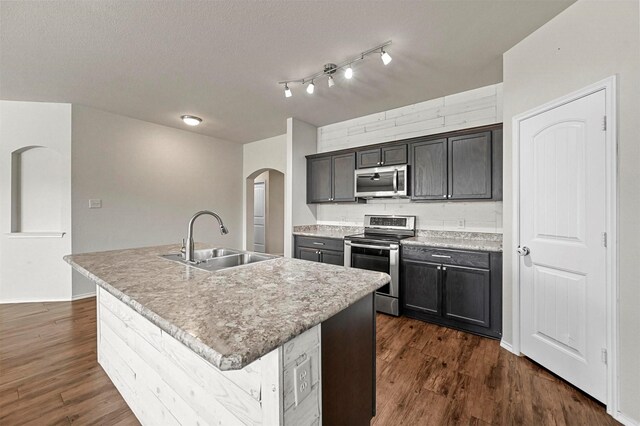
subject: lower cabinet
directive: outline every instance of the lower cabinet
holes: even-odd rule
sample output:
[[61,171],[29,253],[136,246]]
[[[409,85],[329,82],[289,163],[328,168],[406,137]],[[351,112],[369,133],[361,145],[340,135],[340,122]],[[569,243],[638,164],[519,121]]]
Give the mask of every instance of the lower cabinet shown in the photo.
[[402,313],[407,316],[499,339],[502,333],[502,253],[496,253],[441,249],[417,246],[402,246],[401,293]]
[[317,237],[295,236],[294,241],[294,252],[295,258],[311,261],[342,266],[344,264],[343,239],[337,239]]

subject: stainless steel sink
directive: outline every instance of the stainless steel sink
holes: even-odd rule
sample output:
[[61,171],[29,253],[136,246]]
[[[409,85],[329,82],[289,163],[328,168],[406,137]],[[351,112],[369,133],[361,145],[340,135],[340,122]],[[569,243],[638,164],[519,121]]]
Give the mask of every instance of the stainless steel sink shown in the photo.
[[194,261],[186,261],[182,254],[173,254],[161,255],[163,258],[211,272],[233,267],[259,262],[276,258],[277,256],[267,254],[222,248],[214,248],[210,249],[194,250]]

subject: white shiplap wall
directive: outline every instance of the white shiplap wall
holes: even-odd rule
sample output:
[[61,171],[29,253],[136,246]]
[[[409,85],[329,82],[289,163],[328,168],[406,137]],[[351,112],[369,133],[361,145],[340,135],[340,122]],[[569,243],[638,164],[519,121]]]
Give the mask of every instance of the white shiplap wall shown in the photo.
[[[502,122],[502,83],[488,86],[354,119],[332,124],[318,128],[318,153],[446,132]],[[434,203],[414,203],[407,200],[371,200],[366,204],[322,204],[317,206],[317,224],[361,225],[365,214],[407,214],[417,216],[417,227],[421,229],[456,230],[483,232],[502,232],[502,202],[458,202],[446,201]],[[464,227],[459,226],[460,221],[464,221]]]

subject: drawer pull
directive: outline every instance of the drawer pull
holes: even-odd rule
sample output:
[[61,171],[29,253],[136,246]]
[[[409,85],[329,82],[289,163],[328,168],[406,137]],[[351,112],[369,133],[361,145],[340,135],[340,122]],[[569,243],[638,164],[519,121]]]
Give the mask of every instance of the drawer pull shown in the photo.
[[322,242],[313,242],[314,245],[319,245],[323,246],[326,244]]
[[444,255],[433,254],[430,256],[440,258],[445,258],[450,259],[451,257],[452,256]]

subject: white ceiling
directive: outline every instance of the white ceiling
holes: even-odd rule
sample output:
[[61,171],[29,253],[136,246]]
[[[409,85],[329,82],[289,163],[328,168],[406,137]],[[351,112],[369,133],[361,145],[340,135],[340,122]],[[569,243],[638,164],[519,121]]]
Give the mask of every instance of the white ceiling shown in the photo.
[[[0,2],[0,95],[1,99],[77,103],[173,127],[186,128],[179,120],[181,113],[202,116],[204,123],[192,131],[243,143],[285,133],[285,118],[292,116],[318,126],[336,122],[502,81],[502,53],[571,4],[574,0],[412,1],[181,1],[104,1],[10,2]],[[338,74],[334,88],[326,88],[326,81],[317,82],[315,95],[308,95],[296,86],[293,97],[285,100],[279,80],[303,77],[320,70],[325,62],[338,63],[389,39],[394,42],[388,50],[394,61],[385,68],[375,54],[354,66],[355,76],[349,82]]]

